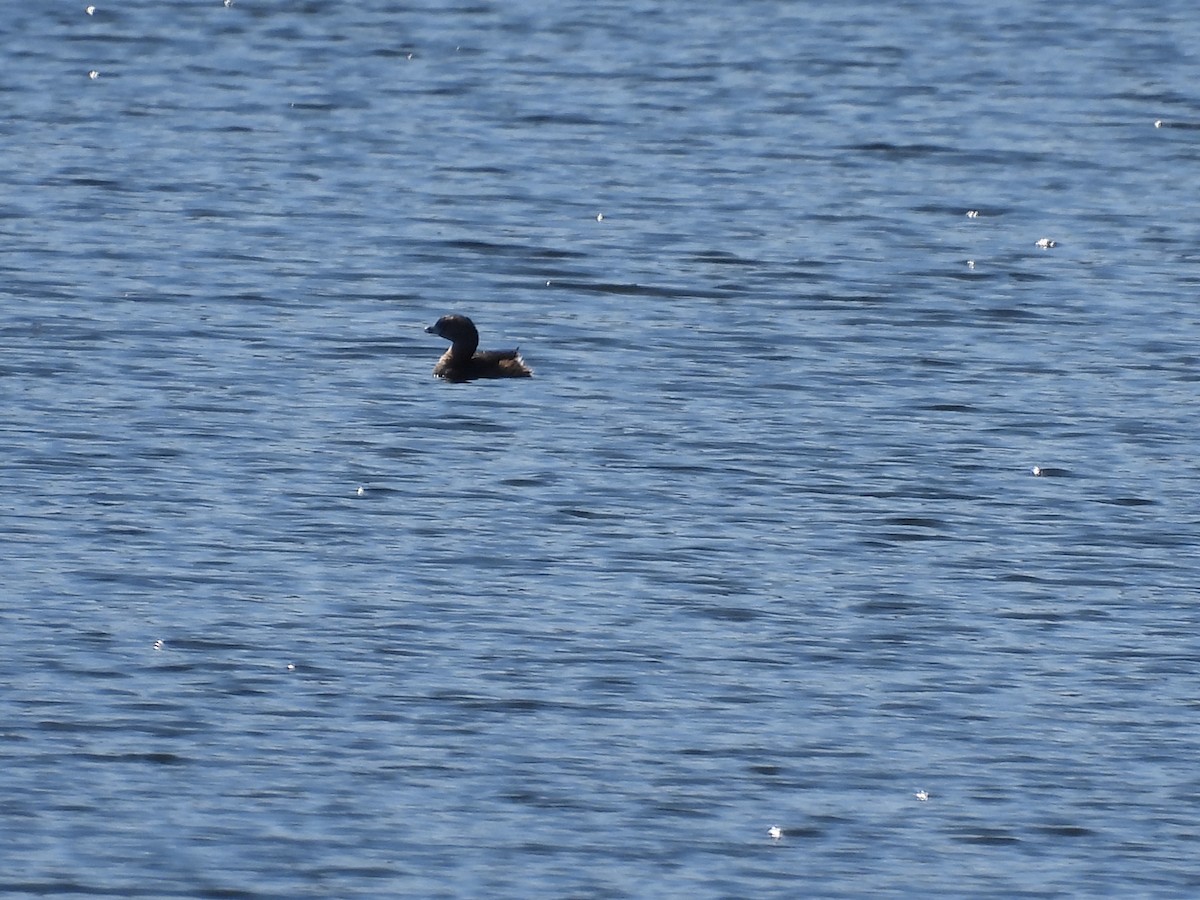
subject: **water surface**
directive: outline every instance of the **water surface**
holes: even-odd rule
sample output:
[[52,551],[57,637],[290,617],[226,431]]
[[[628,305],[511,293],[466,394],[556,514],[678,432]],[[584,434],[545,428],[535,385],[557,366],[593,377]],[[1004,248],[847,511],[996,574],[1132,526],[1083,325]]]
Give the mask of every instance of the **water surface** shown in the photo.
[[[989,5],[746,3],[712,12],[677,3],[294,4],[35,5],[3,16],[0,333],[2,599],[2,893],[128,897],[577,896],[1188,896],[1196,891],[1198,642],[1197,219],[1186,187],[1198,161],[1194,10],[1181,3],[1070,9],[1017,0]],[[448,311],[472,315],[489,347],[521,346],[535,379],[450,386],[430,377],[443,344],[421,329]]]

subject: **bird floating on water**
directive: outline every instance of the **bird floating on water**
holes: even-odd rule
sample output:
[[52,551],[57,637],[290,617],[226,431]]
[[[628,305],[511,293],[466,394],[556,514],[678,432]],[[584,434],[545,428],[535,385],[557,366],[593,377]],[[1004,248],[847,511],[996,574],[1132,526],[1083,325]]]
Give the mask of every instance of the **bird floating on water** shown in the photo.
[[497,351],[478,351],[479,337],[475,324],[468,317],[460,315],[449,315],[439,318],[435,324],[424,329],[427,333],[435,334],[451,341],[451,347],[442,355],[433,371],[434,375],[449,381],[462,382],[482,378],[497,378],[530,377],[533,373],[525,364],[517,349]]

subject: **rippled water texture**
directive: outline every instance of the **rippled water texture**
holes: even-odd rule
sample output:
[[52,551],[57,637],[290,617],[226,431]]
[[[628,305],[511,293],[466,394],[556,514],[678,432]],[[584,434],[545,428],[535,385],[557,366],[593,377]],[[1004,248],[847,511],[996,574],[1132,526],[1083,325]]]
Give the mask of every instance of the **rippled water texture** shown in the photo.
[[[0,829],[0,894],[133,897],[538,897],[1191,896],[1198,892],[1198,397],[1200,234],[1191,187],[1200,157],[1196,11],[1190,4],[900,3],[509,3],[99,2],[18,4],[0,16],[0,237],[0,498]],[[535,378],[447,385],[430,374],[446,344],[422,328],[451,311],[472,316],[489,348],[520,346]]]

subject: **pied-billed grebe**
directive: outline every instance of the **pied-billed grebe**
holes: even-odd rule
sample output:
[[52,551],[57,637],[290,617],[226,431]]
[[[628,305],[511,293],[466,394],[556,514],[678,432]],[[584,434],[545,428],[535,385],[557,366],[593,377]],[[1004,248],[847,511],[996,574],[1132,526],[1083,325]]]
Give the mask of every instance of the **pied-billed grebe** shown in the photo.
[[434,325],[425,328],[426,333],[436,334],[451,341],[451,347],[442,355],[432,373],[436,376],[450,381],[461,382],[481,378],[531,377],[532,372],[525,364],[517,349],[502,351],[477,351],[479,341],[478,332],[473,322],[465,316],[457,315],[442,316]]

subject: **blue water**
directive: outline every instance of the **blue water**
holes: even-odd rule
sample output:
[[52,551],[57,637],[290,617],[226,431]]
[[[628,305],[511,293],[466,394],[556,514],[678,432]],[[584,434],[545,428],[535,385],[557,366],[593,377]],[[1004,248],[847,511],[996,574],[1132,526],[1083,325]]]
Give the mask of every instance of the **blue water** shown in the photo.
[[[533,897],[1194,896],[1200,893],[1200,565],[1199,228],[1191,187],[1200,158],[1199,24],[1192,4],[896,3],[506,3],[106,2],[80,3],[23,5],[0,16],[0,239],[0,537],[0,894],[131,897]],[[473,316],[488,347],[520,346],[534,379],[449,385],[430,376],[444,343],[421,329],[449,311]]]

